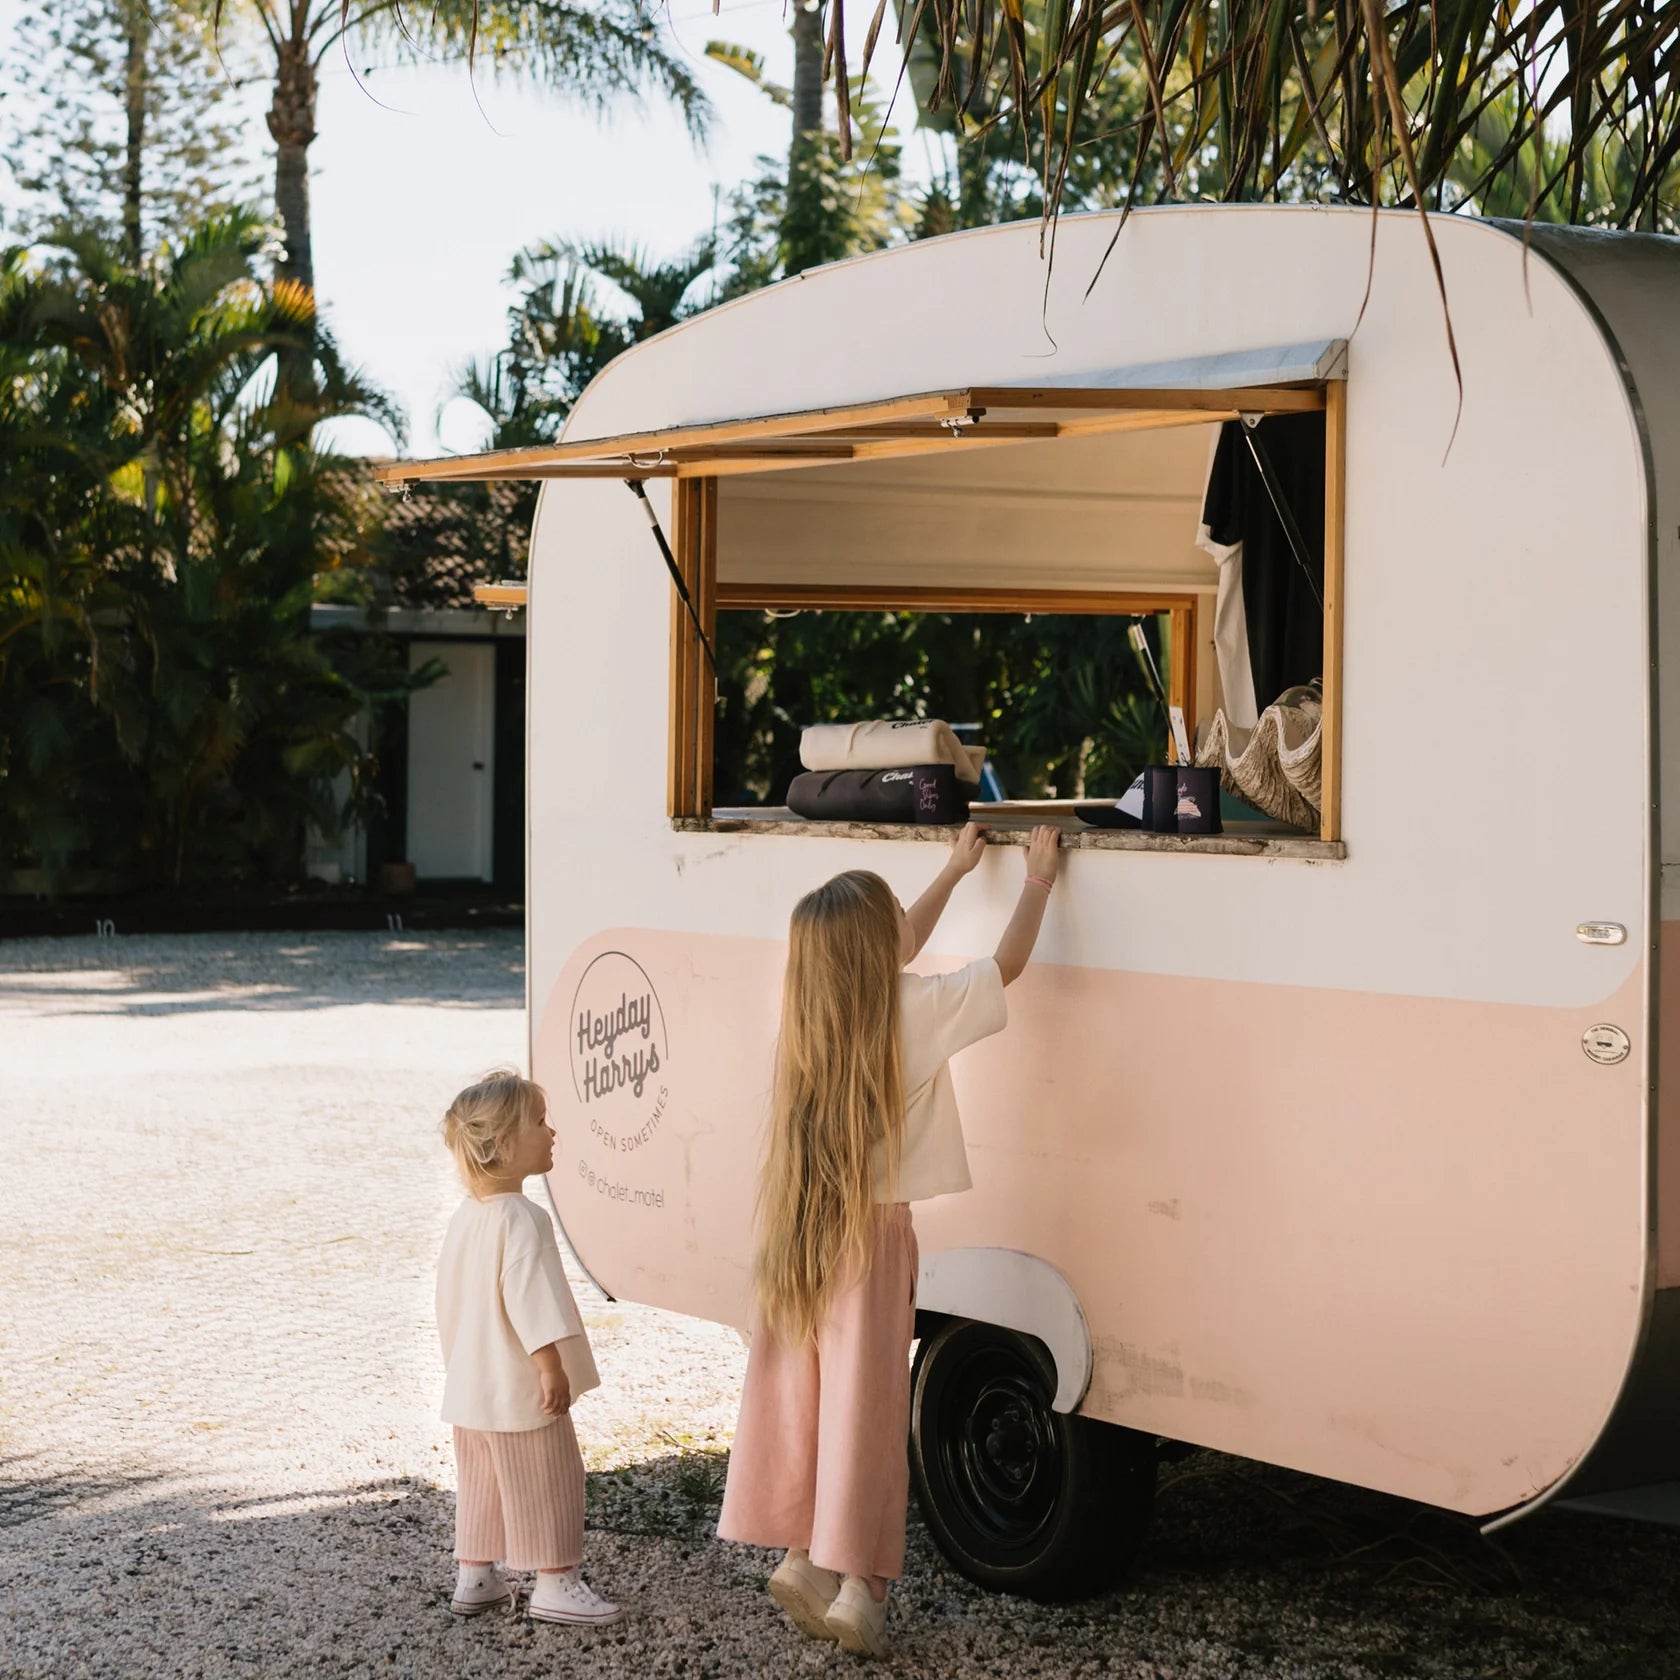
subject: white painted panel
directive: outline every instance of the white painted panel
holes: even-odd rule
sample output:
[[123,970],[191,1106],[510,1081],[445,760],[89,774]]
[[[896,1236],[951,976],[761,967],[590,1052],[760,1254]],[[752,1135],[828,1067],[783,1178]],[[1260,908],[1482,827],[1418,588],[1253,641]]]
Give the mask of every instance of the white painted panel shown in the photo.
[[494,701],[494,646],[453,642],[414,642],[410,649],[410,669],[417,669],[434,658],[448,666],[448,674],[412,696],[409,705],[407,851],[419,879],[491,879],[493,871]]
[[[1028,379],[1349,334],[1344,700],[1344,868],[1165,854],[1074,853],[1038,950],[1051,963],[1437,997],[1584,1007],[1617,991],[1641,947],[1586,948],[1573,935],[1583,918],[1644,926],[1646,508],[1642,461],[1623,383],[1594,323],[1557,271],[1487,224],[1451,220],[1438,231],[1465,380],[1461,414],[1430,257],[1409,213],[1384,217],[1369,304],[1371,220],[1360,211],[1227,206],[1154,211],[1131,218],[1089,302],[1083,292],[1114,230],[1110,217],[1065,219],[1047,305],[1035,224],[953,236],[818,271],[713,311],[620,357],[574,410],[568,438],[877,398],[892,392]],[[607,924],[781,935],[790,902],[835,868],[875,867],[903,891],[918,891],[928,865],[921,846],[673,835],[664,817],[670,589],[644,520],[616,481],[561,481],[545,487],[533,553],[531,718],[532,932],[535,996],[581,937]],[[1015,871],[990,857],[939,925],[933,949],[956,954],[986,948],[1011,903]],[[1087,504],[1075,496],[1060,523],[984,582],[1065,582]],[[1191,565],[1198,445],[1159,434],[1160,481]],[[724,491],[719,573],[732,575],[722,535],[752,537],[752,521],[816,469]],[[969,464],[1020,493],[1029,450],[998,449]],[[835,562],[827,507],[813,505],[799,544]],[[1595,798],[1559,798],[1559,789],[1586,773]],[[593,881],[588,898],[560,886],[581,872]],[[610,790],[614,821],[602,831],[599,800]]]

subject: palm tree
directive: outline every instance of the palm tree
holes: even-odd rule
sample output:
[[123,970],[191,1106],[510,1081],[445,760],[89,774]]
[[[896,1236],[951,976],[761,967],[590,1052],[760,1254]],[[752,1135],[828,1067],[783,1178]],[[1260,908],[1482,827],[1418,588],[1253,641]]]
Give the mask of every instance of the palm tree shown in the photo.
[[[392,405],[342,364],[301,286],[259,275],[265,230],[252,216],[219,217],[136,267],[112,244],[80,237],[48,251],[46,266],[12,252],[0,264],[0,335],[7,378],[0,382],[0,836],[0,852],[60,873],[79,860],[175,887],[191,879],[287,879],[299,866],[306,820],[331,831],[346,811],[333,786],[342,774],[358,810],[369,803],[369,757],[353,728],[368,699],[407,683],[381,646],[333,650],[309,632],[309,604],[325,591],[351,599],[375,555],[365,532],[377,519],[364,473],[309,441],[321,420],[356,413],[396,429]],[[306,348],[313,361],[304,399],[275,387],[276,358]]]
[[[971,40],[947,66],[933,19],[924,12],[922,24],[906,52],[906,78],[919,106],[921,127],[948,142],[943,174],[934,181],[924,213],[923,234],[989,225],[1041,213],[1053,190],[1045,134],[1070,137],[1060,160],[1060,202],[1075,209],[1104,208],[1123,202],[1134,175],[1139,128],[1147,94],[1134,64],[1121,59],[1075,114],[1070,108],[1065,83],[1050,91],[1054,113],[1041,109],[1039,126],[1026,131],[1005,116],[1011,88],[1009,60],[992,53],[976,56]],[[1029,59],[1041,59],[1056,18],[1057,0],[1024,0],[1018,27]]]
[[[702,284],[715,268],[715,243],[707,237],[673,258],[661,261],[639,248],[621,242],[542,241],[515,254],[507,277],[518,293],[508,312],[508,344],[493,356],[470,362],[459,370],[445,402],[464,398],[476,405],[491,423],[490,448],[514,448],[553,441],[588,382],[624,349],[708,306],[713,294]],[[460,529],[470,525],[479,554],[493,554],[497,577],[521,576],[538,487],[535,481],[421,485],[391,523],[389,532],[392,567],[417,572]],[[600,301],[605,288],[630,308],[613,310]]]
[[[716,243],[708,236],[675,257],[661,261],[639,247],[616,241],[543,240],[516,253],[506,277],[518,294],[508,313],[508,344],[500,353],[462,367],[447,400],[463,398],[476,404],[492,422],[492,448],[518,447],[552,440],[589,381],[623,350],[709,306],[714,295],[700,286],[716,267]],[[605,308],[599,298],[602,282],[631,307],[628,314]]]
[[462,59],[469,65],[536,80],[597,111],[622,94],[652,91],[674,101],[697,138],[709,118],[705,98],[687,68],[658,43],[656,12],[647,0],[441,0],[407,10],[400,0],[212,0],[218,29],[231,6],[252,14],[273,57],[273,91],[267,122],[276,147],[275,202],[286,246],[276,272],[313,291],[314,275],[309,215],[308,152],[317,135],[317,70],[326,54],[373,42],[407,60]]
[[102,384],[84,380],[68,351],[31,344],[26,317],[41,280],[20,248],[0,255],[0,872],[43,867],[58,875],[99,832],[116,832],[126,816],[120,792],[126,771],[110,729],[88,701],[102,698],[121,653],[120,618],[125,598],[106,556],[132,551],[143,543],[143,523],[132,503],[109,495],[107,488],[124,455],[114,441],[121,399]]
[[705,54],[755,84],[771,101],[793,113],[794,127],[785,172],[771,158],[760,158],[758,174],[733,192],[726,252],[730,269],[718,297],[734,296],[806,269],[874,249],[908,236],[917,219],[914,207],[899,193],[900,151],[885,108],[869,94],[866,71],[851,79],[843,133],[824,130],[819,117],[814,129],[799,129],[804,92],[797,83],[791,90],[767,79],[762,56],[742,46],[713,40]]
[[709,306],[713,297],[699,288],[716,267],[717,249],[715,239],[706,235],[674,257],[661,260],[642,247],[620,241],[559,242],[531,248],[518,259],[533,273],[540,264],[568,262],[584,273],[606,282],[631,303],[634,312],[626,325],[630,342],[641,342]]

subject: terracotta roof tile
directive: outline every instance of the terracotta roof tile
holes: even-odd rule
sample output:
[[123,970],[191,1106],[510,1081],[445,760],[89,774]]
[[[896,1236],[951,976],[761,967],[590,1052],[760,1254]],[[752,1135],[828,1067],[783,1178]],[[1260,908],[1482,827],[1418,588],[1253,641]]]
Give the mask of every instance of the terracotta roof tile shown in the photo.
[[525,577],[529,539],[538,486],[528,482],[492,482],[457,486],[415,486],[408,497],[395,501],[388,512],[384,536],[389,559],[393,603],[399,606],[439,608],[473,606],[471,589],[475,583]]

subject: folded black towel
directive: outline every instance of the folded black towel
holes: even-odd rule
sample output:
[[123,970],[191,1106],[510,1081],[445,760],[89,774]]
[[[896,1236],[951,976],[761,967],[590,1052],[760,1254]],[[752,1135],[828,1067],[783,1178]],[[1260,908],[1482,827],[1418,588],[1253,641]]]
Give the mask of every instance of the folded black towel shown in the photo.
[[958,782],[953,764],[944,763],[890,769],[809,771],[795,777],[788,788],[787,804],[796,814],[807,819],[912,824],[953,824],[966,821],[972,784]]

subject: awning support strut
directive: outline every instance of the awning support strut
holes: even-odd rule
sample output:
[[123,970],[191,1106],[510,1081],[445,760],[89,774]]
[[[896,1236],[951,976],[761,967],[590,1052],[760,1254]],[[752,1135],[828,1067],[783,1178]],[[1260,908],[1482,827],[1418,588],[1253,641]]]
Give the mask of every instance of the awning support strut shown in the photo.
[[641,503],[662,557],[703,648],[714,676],[718,673],[715,656],[679,567],[645,490],[643,479],[630,478],[623,481]]

